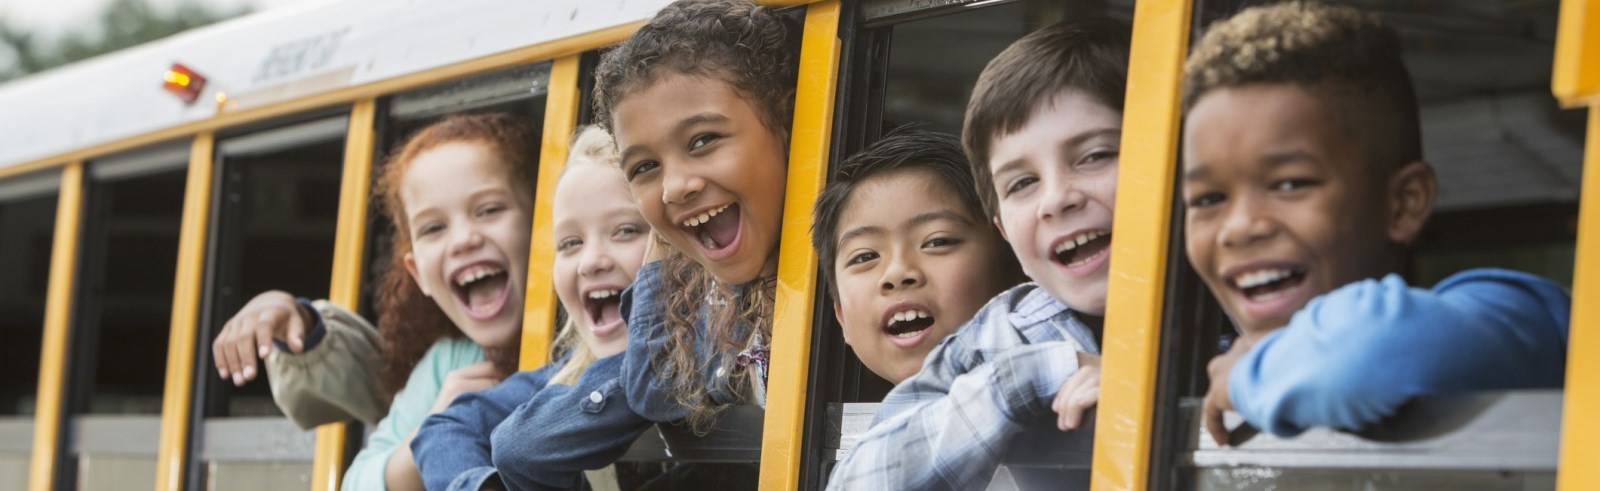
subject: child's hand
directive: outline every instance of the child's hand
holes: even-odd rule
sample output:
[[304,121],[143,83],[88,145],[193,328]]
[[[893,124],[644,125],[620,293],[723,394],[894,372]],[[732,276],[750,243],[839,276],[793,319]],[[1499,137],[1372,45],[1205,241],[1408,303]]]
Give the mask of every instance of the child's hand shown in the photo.
[[1082,421],[1083,413],[1097,404],[1100,393],[1100,356],[1083,352],[1076,352],[1079,366],[1076,372],[1061,386],[1050,408],[1058,414],[1058,429],[1065,431],[1077,429]]
[[500,382],[504,377],[495,367],[492,362],[487,360],[456,369],[447,374],[429,414],[440,412],[449,406],[455,398],[464,393],[485,390],[491,388]]
[[1227,352],[1212,359],[1207,368],[1211,384],[1202,404],[1203,421],[1207,431],[1218,445],[1231,445],[1239,443],[1253,435],[1253,430],[1247,423],[1240,426],[1240,435],[1231,438],[1223,418],[1224,412],[1234,410],[1228,389],[1228,379],[1232,369],[1236,363],[1254,344],[1245,337],[1241,337],[1232,344]]
[[258,373],[257,358],[264,358],[271,352],[273,339],[283,340],[295,354],[303,351],[303,342],[308,326],[314,325],[314,321],[296,302],[294,296],[282,291],[268,291],[255,297],[230,319],[226,323],[213,342],[213,358],[220,375],[226,379],[230,377],[237,387],[254,379]]

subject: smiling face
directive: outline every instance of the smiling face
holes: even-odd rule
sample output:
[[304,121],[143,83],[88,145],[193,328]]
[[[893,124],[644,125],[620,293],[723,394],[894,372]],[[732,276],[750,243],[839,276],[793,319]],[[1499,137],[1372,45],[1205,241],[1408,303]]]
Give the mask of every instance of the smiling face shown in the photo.
[[1246,337],[1258,337],[1287,324],[1291,316],[1313,298],[1353,281],[1379,276],[1397,267],[1393,243],[1409,241],[1414,229],[1390,236],[1384,178],[1373,176],[1364,162],[1361,144],[1340,127],[1341,115],[1315,93],[1294,85],[1263,84],[1213,90],[1198,100],[1186,119],[1184,143],[1184,189],[1187,257]]
[[1025,273],[1053,296],[1078,311],[1094,315],[1104,315],[1122,119],[1120,113],[1078,90],[1066,90],[1038,109],[1018,131],[995,138],[988,164],[993,174],[998,199],[998,225],[1022,266]]
[[404,175],[400,193],[413,248],[405,257],[406,266],[424,293],[430,296],[457,327],[476,343],[485,347],[507,347],[515,343],[521,327],[531,223],[530,215],[531,197],[513,187],[507,168],[488,148],[478,143],[445,143],[417,155]]
[[973,216],[953,198],[957,192],[927,170],[905,169],[874,176],[860,183],[848,199],[839,222],[838,254],[833,269],[839,293],[834,312],[844,330],[845,339],[868,369],[895,384],[917,372],[930,349],[966,322],[993,296],[1009,286],[1003,272],[1015,270],[1005,264],[1003,241],[977,216]]
[[557,294],[563,307],[576,324],[578,331],[598,359],[619,353],[627,346],[627,331],[619,309],[619,295],[633,280],[643,260],[650,228],[629,198],[625,180],[619,169],[596,163],[584,163],[568,168],[555,192],[554,233],[557,254],[553,266]]
[[705,268],[720,282],[739,285],[753,280],[773,263],[777,243],[786,179],[785,147],[773,131],[764,125],[756,109],[727,84],[713,78],[668,73],[626,97],[616,105],[614,132],[628,184],[646,220],[674,247]]

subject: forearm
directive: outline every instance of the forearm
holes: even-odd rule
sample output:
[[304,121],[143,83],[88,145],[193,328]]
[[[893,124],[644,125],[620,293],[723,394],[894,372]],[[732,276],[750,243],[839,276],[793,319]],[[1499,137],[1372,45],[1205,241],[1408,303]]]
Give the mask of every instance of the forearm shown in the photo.
[[388,491],[423,491],[424,487],[412,453],[409,447],[410,436],[391,452],[384,465],[385,486]]

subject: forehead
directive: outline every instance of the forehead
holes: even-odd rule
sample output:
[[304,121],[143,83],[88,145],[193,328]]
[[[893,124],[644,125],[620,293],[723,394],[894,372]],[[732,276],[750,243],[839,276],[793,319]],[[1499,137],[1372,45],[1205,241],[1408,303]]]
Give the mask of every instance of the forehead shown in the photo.
[[553,211],[558,221],[565,216],[586,214],[585,212],[603,212],[620,207],[629,208],[633,207],[625,177],[621,170],[613,166],[589,162],[576,162],[566,169],[559,182],[555,194],[555,207]]
[[703,114],[713,114],[741,121],[755,116],[754,108],[730,85],[714,77],[673,73],[662,75],[624,96],[616,106],[614,134],[619,148],[626,150],[628,146],[638,144],[639,140],[662,136],[677,128],[684,119]]
[[966,207],[959,205],[958,191],[950,184],[930,170],[911,168],[895,170],[875,175],[860,182],[849,194],[842,207],[837,234],[842,234],[854,228],[871,226],[888,228],[892,232],[900,225],[922,214],[937,211],[951,211],[977,224],[975,217],[971,216]]
[[1301,152],[1315,156],[1324,162],[1357,165],[1361,162],[1358,142],[1343,128],[1340,111],[1333,107],[1336,102],[1322,92],[1290,84],[1255,84],[1213,90],[1202,96],[1190,111],[1186,119],[1183,147],[1185,167],[1187,171],[1206,170],[1226,166],[1255,165],[1274,154]]
[[1121,127],[1121,113],[1086,92],[1068,87],[1039,106],[1015,132],[998,134],[994,137],[989,165],[993,168],[1031,152],[1045,150],[1053,152],[1056,144],[1094,130]]
[[484,144],[465,142],[451,142],[421,152],[411,161],[403,179],[402,188],[406,198],[443,198],[492,185],[511,187],[509,167]]

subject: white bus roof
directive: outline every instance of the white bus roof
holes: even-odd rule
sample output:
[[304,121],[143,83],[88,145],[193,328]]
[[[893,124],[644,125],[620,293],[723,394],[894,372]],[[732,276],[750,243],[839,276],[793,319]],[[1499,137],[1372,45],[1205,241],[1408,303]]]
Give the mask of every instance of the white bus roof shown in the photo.
[[[218,114],[216,93],[226,92],[229,111],[271,104],[347,87],[358,86],[649,18],[669,0],[342,0],[309,2],[238,18],[0,85],[0,168],[214,117]],[[204,91],[192,105],[163,89],[163,75],[173,63],[181,63],[208,79]]]

